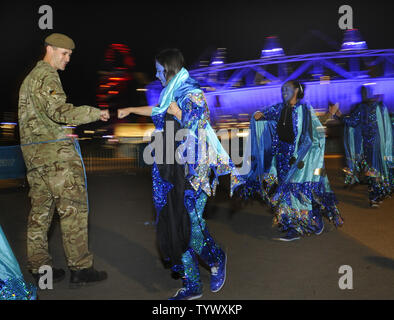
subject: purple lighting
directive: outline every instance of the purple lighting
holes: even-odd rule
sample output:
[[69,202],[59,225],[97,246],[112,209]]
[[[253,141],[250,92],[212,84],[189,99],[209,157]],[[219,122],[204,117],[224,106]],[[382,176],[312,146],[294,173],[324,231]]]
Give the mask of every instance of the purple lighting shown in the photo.
[[272,54],[270,53],[284,54],[284,52],[283,48],[273,48],[275,49],[263,50],[262,51],[262,56],[272,56]]
[[276,56],[284,55],[284,51],[282,47],[280,45],[279,40],[276,36],[266,37],[263,50],[261,52],[261,58],[271,57]]
[[[286,80],[297,79],[306,85],[306,90],[304,102],[309,103],[318,111],[327,111],[328,104],[338,102],[344,114],[348,113],[356,103],[362,101],[359,88],[363,85],[374,85],[374,92],[385,104],[389,108],[390,112],[394,112],[394,69],[389,66],[394,66],[394,49],[367,50],[353,50],[285,56],[278,55],[254,60],[231,63],[222,63],[203,68],[189,70],[190,76],[198,80],[206,95],[213,123],[221,122],[226,116],[232,119],[234,123],[243,122],[254,112],[268,107],[281,101],[281,86]],[[150,90],[146,92],[148,104],[152,106],[157,104],[162,86],[156,81],[146,87]],[[354,63],[366,58],[370,59],[380,71],[371,75],[363,64]],[[275,53],[280,52],[280,46],[275,46],[263,49],[268,53]],[[280,73],[278,67],[287,64],[291,73]],[[223,81],[212,81],[213,74],[223,74]],[[347,42],[363,42],[363,39],[347,39]]]
[[358,50],[367,49],[367,46],[365,41],[361,41],[359,42],[344,42],[342,45],[341,51],[342,50]]
[[211,60],[210,64],[211,66],[216,65],[224,64],[224,62],[226,58],[226,48],[217,48],[217,49],[214,53]]
[[341,49],[341,51],[350,50],[362,50],[367,49],[367,45],[365,41],[362,38],[360,32],[356,29],[345,30],[344,38]]
[[[251,115],[255,111],[264,109],[282,101],[281,94],[281,84],[248,88],[243,88],[218,92],[213,91],[206,93],[207,100],[210,110],[212,119],[216,120],[225,115],[231,115],[235,118],[237,114],[242,113]],[[361,102],[361,97],[359,93],[359,89],[365,82],[365,80],[359,79],[345,79],[341,80],[330,81],[324,84],[316,81],[312,81],[302,82],[306,85],[305,95],[303,102],[311,104],[316,112],[327,111],[329,102],[338,102],[343,113],[349,113],[352,108],[357,103]],[[394,78],[381,78],[375,80],[374,93],[382,97],[382,99],[391,112],[393,112],[394,102]],[[220,108],[216,108],[217,98],[220,97]]]

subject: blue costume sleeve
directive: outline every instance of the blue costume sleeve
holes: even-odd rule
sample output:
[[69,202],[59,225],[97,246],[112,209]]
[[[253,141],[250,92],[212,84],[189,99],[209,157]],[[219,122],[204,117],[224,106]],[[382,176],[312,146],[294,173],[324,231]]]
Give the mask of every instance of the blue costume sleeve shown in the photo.
[[388,164],[388,165],[391,169],[393,166],[393,136],[391,120],[388,109],[385,105],[382,105],[383,113],[383,117],[385,138],[384,140],[385,144],[384,151],[384,158]]
[[346,124],[344,126],[344,145],[346,160],[346,167],[344,170],[346,176],[345,180],[345,184],[354,184],[359,182],[358,175],[360,172],[360,166],[362,159],[362,145],[363,141],[361,129],[361,124],[354,127]]
[[18,263],[13,253],[3,232],[0,225],[0,262],[1,260],[0,267],[0,279],[14,278],[18,278],[22,276],[22,274]]
[[36,289],[34,286],[28,285],[24,282],[24,279],[18,263],[6,238],[0,225],[0,300],[17,300],[36,299]]
[[[325,133],[322,125],[316,115],[312,107],[308,107],[308,110],[311,121],[311,128],[309,131],[312,137],[306,139],[301,143],[301,147],[299,148],[297,161],[293,167],[295,168],[293,175],[288,177],[287,181],[294,183],[301,183],[306,181],[315,182],[319,181],[319,176],[314,174],[316,169],[322,169],[324,165]],[[302,113],[303,108],[298,110],[298,117],[304,121]],[[297,164],[302,160],[304,165],[302,169],[298,169]]]
[[[189,133],[187,139],[183,144],[187,150],[194,149],[195,155],[193,163],[188,163],[187,167],[188,173],[187,178],[196,191],[201,188],[208,196],[214,195],[218,182],[218,177],[226,174],[230,174],[230,196],[239,185],[243,184],[243,180],[240,176],[226,151],[223,147],[211,126],[209,122],[209,109],[204,94],[202,90],[197,89],[186,95],[184,99],[178,102],[182,110],[182,118],[181,123],[184,128],[189,129]],[[210,175],[211,170],[216,174],[211,184],[210,182]]]
[[378,105],[376,109],[376,119],[378,127],[379,137],[378,141],[374,144],[381,147],[375,152],[379,153],[374,157],[375,163],[373,163],[374,168],[376,168],[378,172],[380,172],[383,179],[388,181],[390,173],[390,168],[392,164],[392,138],[391,125],[389,116],[388,111],[386,107],[382,105]]
[[353,184],[359,182],[358,175],[360,174],[362,158],[363,158],[363,147],[362,124],[362,119],[364,116],[365,109],[363,104],[359,104],[354,111],[347,116],[342,118],[344,125],[344,145],[346,160],[346,168],[343,169],[345,173],[345,184]]
[[272,120],[278,122],[279,120],[281,108],[281,104],[276,104],[260,112],[264,113],[263,114],[263,119],[266,120]]
[[348,115],[344,117],[343,118],[343,122],[347,125],[351,127],[355,127],[361,124],[363,111],[363,105],[361,104],[358,106],[357,106],[355,110],[354,110]]
[[[266,199],[267,193],[274,183],[276,175],[276,169],[274,164],[275,160],[272,149],[272,146],[275,135],[275,121],[260,120],[256,121],[253,114],[250,121],[250,125],[249,134],[246,145],[244,149],[243,163],[240,172],[245,180],[245,184],[242,188],[241,195],[244,198],[252,197],[256,193]],[[263,180],[266,184],[267,187],[263,188]]]
[[188,94],[182,102],[181,104],[182,108],[182,116],[181,123],[182,127],[186,128],[191,129],[198,123],[198,127],[202,128],[209,119],[209,111],[207,107],[207,103],[204,95],[201,90],[196,90],[193,92]]

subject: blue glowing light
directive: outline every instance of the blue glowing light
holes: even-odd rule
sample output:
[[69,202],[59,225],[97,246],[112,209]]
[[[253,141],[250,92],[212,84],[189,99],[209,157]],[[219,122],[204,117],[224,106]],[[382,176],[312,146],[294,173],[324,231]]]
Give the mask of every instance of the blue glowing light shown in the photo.
[[283,48],[273,48],[275,49],[263,50],[262,51],[262,57],[270,57],[278,55],[283,55],[284,53],[284,52]]
[[[361,102],[360,87],[364,85],[374,86],[374,94],[386,104],[390,111],[394,112],[394,69],[388,68],[394,60],[394,49],[380,49],[378,50],[345,51],[285,56],[267,57],[267,58],[226,64],[226,63],[198,69],[189,70],[190,76],[198,80],[205,93],[210,111],[211,119],[214,123],[226,117],[233,122],[241,122],[257,110],[261,110],[282,101],[280,87],[286,80],[297,79],[306,85],[304,102],[311,104],[318,111],[327,111],[329,103],[339,103],[341,111],[346,114],[353,108],[355,104]],[[375,60],[375,63],[382,66],[382,72],[376,77],[372,77],[368,74],[368,70],[352,70],[346,63],[339,64],[338,59],[350,61],[356,59],[361,59],[365,57]],[[157,104],[162,86],[157,82],[148,84],[147,99],[149,105],[153,106]],[[292,64],[292,73],[284,75],[275,73],[275,67],[267,70],[266,66],[278,66],[282,64]],[[210,74],[226,72],[226,78],[224,83],[211,82]],[[314,77],[315,64],[320,64],[323,73],[320,77]],[[257,73],[264,77],[264,82],[255,81]],[[272,47],[273,52],[278,52],[276,47]]]
[[342,51],[349,50],[363,50],[367,49],[367,45],[365,41],[363,40],[361,35],[358,29],[349,29],[351,30],[346,30],[344,34],[344,38],[341,49]]
[[342,45],[341,51],[342,50],[360,50],[367,49],[367,45],[365,41],[361,41],[357,42],[350,41],[348,42],[344,42]]
[[261,58],[271,57],[275,56],[284,55],[284,51],[282,47],[280,45],[279,40],[276,36],[266,37],[264,47],[261,51]]
[[[257,110],[262,110],[282,101],[281,92],[281,84],[275,85],[263,86],[216,92],[214,91],[206,92],[207,102],[210,108],[211,118],[216,121],[223,115],[231,115],[237,119],[237,115],[246,113],[250,115]],[[335,103],[338,102],[341,110],[345,114],[349,113],[356,103],[361,102],[361,97],[359,93],[359,88],[364,84],[365,80],[361,79],[346,79],[342,80],[328,81],[324,84],[317,81],[313,81],[303,82],[306,87],[303,102],[310,104],[317,111],[327,111],[329,102]],[[381,96],[383,101],[392,113],[394,109],[394,78],[381,78],[375,80],[374,94]],[[220,109],[218,106],[218,99],[220,102]]]
[[212,58],[210,64],[210,66],[220,65],[225,63],[226,55],[226,48],[217,48],[215,52],[213,53]]

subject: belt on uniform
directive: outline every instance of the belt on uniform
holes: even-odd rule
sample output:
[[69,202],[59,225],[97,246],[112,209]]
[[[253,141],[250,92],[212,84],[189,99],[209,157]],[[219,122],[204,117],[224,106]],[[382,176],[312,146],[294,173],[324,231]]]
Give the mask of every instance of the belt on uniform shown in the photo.
[[89,203],[88,199],[87,182],[86,170],[84,164],[83,160],[79,143],[77,139],[73,138],[61,138],[63,139],[50,140],[37,142],[33,142],[25,144],[20,145],[23,146],[25,146],[41,144],[56,142],[63,141],[71,140],[72,141],[77,152],[81,160],[81,163],[83,168],[85,183],[85,187],[87,199],[87,204],[88,212],[89,214]]

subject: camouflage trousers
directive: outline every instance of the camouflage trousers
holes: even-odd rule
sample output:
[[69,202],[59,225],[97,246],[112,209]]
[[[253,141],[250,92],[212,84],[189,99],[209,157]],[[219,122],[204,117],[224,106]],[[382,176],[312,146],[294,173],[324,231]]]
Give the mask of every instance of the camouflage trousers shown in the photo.
[[50,165],[46,165],[32,170],[27,173],[27,177],[30,188],[29,196],[31,199],[31,209],[28,220],[27,237],[27,245],[28,269],[32,272],[36,273],[41,265],[48,265],[52,266],[52,259],[48,251],[48,239],[47,234],[56,208],[60,218],[60,223],[63,245],[68,265],[71,270],[77,270],[91,267],[93,263],[93,256],[88,249],[88,214],[87,193],[85,187],[84,171],[80,161],[71,161],[67,162],[56,162]]

